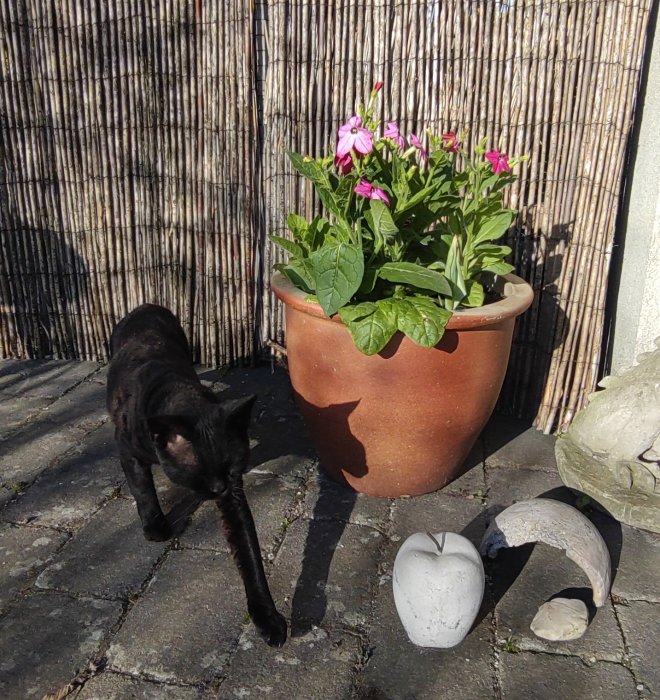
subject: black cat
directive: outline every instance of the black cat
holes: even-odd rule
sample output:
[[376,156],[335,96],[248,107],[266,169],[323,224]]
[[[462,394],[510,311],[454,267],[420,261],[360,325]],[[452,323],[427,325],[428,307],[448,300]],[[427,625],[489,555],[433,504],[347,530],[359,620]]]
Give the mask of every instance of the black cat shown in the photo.
[[253,518],[244,494],[242,476],[249,455],[248,426],[254,397],[223,402],[199,381],[185,334],[177,319],[169,310],[157,305],[145,304],[135,309],[116,325],[110,341],[111,358],[107,384],[107,409],[114,423],[121,463],[142,522],[145,538],[158,541],[168,539],[172,534],[158,502],[150,466],[158,462],[172,481],[189,488],[205,498],[215,499],[221,512],[225,533],[244,583],[249,613],[265,640],[272,646],[281,646],[286,640],[287,628],[285,619],[276,609],[266,580]]

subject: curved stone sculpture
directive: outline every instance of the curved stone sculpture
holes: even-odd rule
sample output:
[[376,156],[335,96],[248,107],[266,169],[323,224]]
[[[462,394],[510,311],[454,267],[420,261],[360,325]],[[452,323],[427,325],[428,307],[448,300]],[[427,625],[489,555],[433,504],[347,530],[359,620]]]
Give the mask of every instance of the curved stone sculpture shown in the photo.
[[568,432],[557,440],[555,450],[559,472],[565,484],[590,496],[621,522],[660,533],[660,337],[656,342],[658,349],[640,356],[637,365],[624,371],[620,375],[605,377],[600,383],[604,390],[591,395],[588,405],[576,415]]
[[433,535],[429,533],[416,533],[407,538],[398,551],[393,568],[393,590],[396,607],[401,621],[411,641],[418,646],[440,648],[448,648],[458,645],[468,633],[478,614],[484,593],[485,579],[482,561],[474,545],[464,537],[455,533],[446,532]]
[[501,548],[514,547],[533,542],[542,542],[565,551],[566,555],[584,571],[592,585],[594,605],[601,608],[606,602],[609,592],[611,580],[611,563],[609,553],[602,537],[594,525],[580,512],[567,504],[549,499],[536,498],[514,504],[496,516],[486,531],[480,547],[480,553],[484,556],[494,557]]

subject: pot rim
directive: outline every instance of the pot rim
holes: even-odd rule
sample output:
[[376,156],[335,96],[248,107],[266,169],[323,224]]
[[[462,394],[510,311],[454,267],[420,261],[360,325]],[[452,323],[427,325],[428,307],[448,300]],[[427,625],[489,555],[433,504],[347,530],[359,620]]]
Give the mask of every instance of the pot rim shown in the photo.
[[[507,319],[521,315],[532,303],[534,296],[532,288],[526,281],[516,275],[510,273],[504,276],[498,277],[495,288],[504,298],[481,307],[458,310],[454,312],[446,328],[455,330],[489,325]],[[295,309],[310,315],[335,322],[343,323],[337,313],[328,318],[319,303],[307,300],[308,295],[293,284],[283,273],[276,271],[271,278],[271,287],[274,293],[281,301]]]

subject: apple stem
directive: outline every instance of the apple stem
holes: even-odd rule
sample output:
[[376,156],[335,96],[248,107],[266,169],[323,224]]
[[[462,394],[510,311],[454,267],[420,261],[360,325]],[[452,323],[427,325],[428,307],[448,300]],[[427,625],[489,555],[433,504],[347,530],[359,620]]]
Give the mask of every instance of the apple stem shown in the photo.
[[432,539],[436,546],[438,550],[439,554],[442,554],[444,549],[446,533],[442,532],[442,543],[440,544],[434,535],[433,535],[429,532],[425,533]]

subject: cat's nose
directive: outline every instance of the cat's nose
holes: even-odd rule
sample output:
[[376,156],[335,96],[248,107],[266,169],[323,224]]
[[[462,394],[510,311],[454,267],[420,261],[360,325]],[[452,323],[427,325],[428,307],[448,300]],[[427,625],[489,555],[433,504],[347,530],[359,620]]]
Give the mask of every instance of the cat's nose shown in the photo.
[[221,479],[217,478],[213,478],[208,481],[209,490],[214,494],[219,496],[223,494],[226,490],[226,483]]

